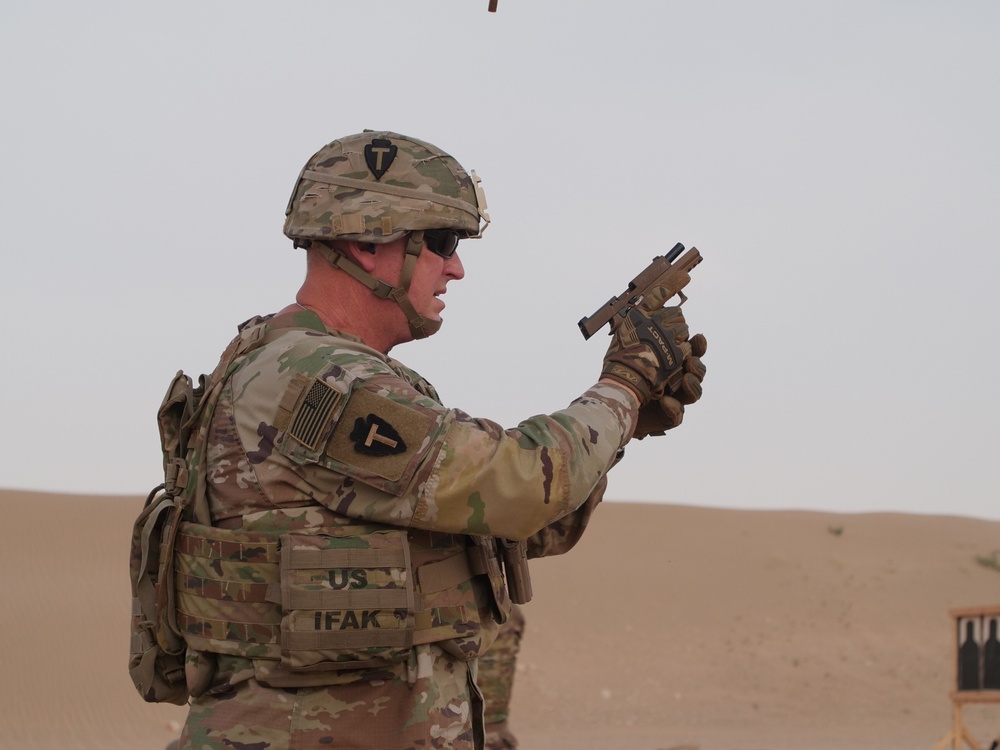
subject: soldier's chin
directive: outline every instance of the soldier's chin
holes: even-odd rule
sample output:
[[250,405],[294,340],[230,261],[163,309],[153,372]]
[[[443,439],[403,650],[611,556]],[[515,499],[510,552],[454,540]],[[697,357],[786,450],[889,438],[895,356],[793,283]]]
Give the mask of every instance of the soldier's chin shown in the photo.
[[427,311],[424,315],[427,319],[437,322],[441,322],[443,319],[442,313],[446,307],[446,303],[439,298],[435,297],[434,300],[437,304],[431,306],[433,309]]
[[441,313],[445,304],[441,302],[440,309],[429,310],[420,314],[431,326],[431,334],[437,332],[443,324],[444,318]]

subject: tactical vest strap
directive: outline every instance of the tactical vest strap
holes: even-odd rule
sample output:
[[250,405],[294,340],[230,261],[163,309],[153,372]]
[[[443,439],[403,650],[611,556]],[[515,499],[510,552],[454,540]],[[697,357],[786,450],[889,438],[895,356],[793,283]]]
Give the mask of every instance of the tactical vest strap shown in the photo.
[[474,574],[470,568],[469,555],[464,551],[439,561],[425,564],[420,567],[417,572],[419,590],[423,593],[430,593],[442,591],[452,588],[471,578]]
[[397,589],[385,590],[379,589],[364,591],[314,591],[292,590],[285,593],[284,600],[290,609],[335,610],[348,610],[382,608],[397,609],[408,608],[410,597],[405,589]]
[[317,568],[405,567],[406,557],[402,549],[394,550],[370,549],[349,549],[300,549],[289,555],[284,565],[286,570],[296,570]]
[[[409,650],[412,639],[412,632],[405,629],[386,630],[381,628],[377,630],[354,630],[340,633],[337,638],[338,651],[345,649],[382,649],[387,648]],[[325,632],[313,630],[304,632],[291,632],[286,634],[284,646],[290,653],[322,651],[329,648],[329,635]],[[301,665],[297,668],[310,667],[321,667],[322,661],[315,663]],[[352,664],[343,666],[356,667]]]
[[273,536],[264,533],[234,531],[221,528],[184,523],[181,528],[176,545],[178,552],[194,556],[220,560],[229,560],[234,562],[277,563],[279,559],[278,543]]
[[[358,610],[386,608],[397,609],[413,609],[412,587],[362,589],[349,587],[353,585],[368,585],[371,573],[377,570],[396,570],[405,573],[410,568],[406,546],[392,549],[364,549],[352,548],[322,549],[294,547],[296,536],[282,536],[282,585],[281,600],[284,608],[291,610]],[[303,584],[303,575],[292,575],[293,571],[322,582],[324,586]],[[341,581],[323,580],[333,571],[343,571]],[[306,538],[309,542],[327,538],[309,534]],[[324,587],[326,583],[347,587],[331,589]]]

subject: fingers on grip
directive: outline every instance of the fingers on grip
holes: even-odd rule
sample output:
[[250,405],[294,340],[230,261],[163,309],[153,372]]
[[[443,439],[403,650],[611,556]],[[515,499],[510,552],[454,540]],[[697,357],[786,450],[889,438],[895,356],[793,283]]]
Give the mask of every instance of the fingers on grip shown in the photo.
[[707,351],[707,340],[705,336],[699,333],[690,338],[691,354],[695,357],[702,357]]
[[663,418],[666,429],[671,429],[680,425],[683,420],[684,414],[684,407],[681,402],[671,397],[665,396],[658,400],[655,405],[659,408]]
[[677,400],[668,396],[654,400],[642,407],[639,411],[634,437],[640,440],[647,436],[659,436],[681,424],[684,416],[684,406]]
[[683,404],[689,405],[697,401],[702,396],[702,387],[701,380],[691,373],[685,373],[682,379],[678,391],[674,394],[677,400]]
[[684,366],[685,372],[690,374],[697,378],[700,382],[703,380],[707,372],[707,368],[699,357],[692,356],[685,359]]

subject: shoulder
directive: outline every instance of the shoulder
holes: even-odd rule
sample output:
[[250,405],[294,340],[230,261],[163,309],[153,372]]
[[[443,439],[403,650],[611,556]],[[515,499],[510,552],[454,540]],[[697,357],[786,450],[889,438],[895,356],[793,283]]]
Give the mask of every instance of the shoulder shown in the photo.
[[323,353],[323,366],[316,372],[312,368],[300,369],[276,395],[281,399],[273,422],[278,431],[276,443],[279,451],[297,465],[315,464],[395,495],[403,493],[424,458],[437,449],[449,414],[437,401],[419,391],[384,358],[347,348]]
[[384,355],[354,339],[331,332],[297,328],[269,330],[263,345],[249,353],[238,366],[234,374],[241,380],[254,382],[258,386],[272,387],[280,383],[286,383],[296,377],[319,378],[330,381],[364,379],[393,373]]

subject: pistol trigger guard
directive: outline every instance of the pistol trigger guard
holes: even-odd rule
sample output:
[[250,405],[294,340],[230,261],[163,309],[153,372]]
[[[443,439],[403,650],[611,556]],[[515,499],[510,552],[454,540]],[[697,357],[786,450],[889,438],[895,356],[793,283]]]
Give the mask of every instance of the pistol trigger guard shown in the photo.
[[680,301],[677,306],[679,307],[685,303],[687,301],[688,297],[684,294],[682,290],[677,293],[680,298]]

